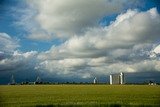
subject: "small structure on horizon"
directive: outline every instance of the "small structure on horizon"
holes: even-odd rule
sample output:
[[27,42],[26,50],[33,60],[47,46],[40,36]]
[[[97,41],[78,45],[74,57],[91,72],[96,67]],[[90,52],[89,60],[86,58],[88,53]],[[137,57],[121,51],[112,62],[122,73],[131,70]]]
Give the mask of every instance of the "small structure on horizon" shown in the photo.
[[98,81],[96,77],[95,77],[93,81],[94,84],[98,83]]
[[155,82],[151,81],[150,80],[148,85],[157,85]]
[[110,82],[111,86],[113,84],[124,84],[124,75],[121,71],[121,73],[115,74],[111,74],[110,77]]
[[16,83],[14,77],[14,75],[12,75],[10,81],[9,85],[15,85]]
[[42,81],[40,77],[38,76],[37,75],[36,82],[35,80],[34,84],[42,84]]

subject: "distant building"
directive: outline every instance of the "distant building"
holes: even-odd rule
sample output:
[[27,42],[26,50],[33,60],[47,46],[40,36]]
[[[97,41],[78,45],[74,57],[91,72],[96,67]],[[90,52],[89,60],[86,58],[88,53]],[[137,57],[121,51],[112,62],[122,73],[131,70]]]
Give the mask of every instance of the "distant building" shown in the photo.
[[94,84],[98,83],[98,81],[96,77],[95,77],[93,81]]
[[157,85],[155,82],[151,81],[150,80],[148,85]]
[[9,85],[15,85],[16,83],[14,77],[14,75],[12,75],[10,81]]
[[35,79],[37,80],[33,83],[36,84],[42,84],[42,81],[40,77],[39,76]]
[[122,73],[117,73],[119,74],[114,74],[110,75],[110,82],[111,86],[113,84],[124,84],[124,74]]

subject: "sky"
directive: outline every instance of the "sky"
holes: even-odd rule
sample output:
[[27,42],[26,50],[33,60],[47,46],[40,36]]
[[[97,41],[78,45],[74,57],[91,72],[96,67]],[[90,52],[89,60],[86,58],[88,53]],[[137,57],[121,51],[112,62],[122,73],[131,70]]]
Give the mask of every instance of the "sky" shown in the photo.
[[149,81],[160,82],[160,7],[160,0],[1,0],[0,3],[0,84],[6,84],[10,82],[11,75],[14,75],[16,82],[28,81],[34,81],[38,75],[43,81],[58,82],[67,82],[65,81],[74,82],[92,82],[95,76],[102,82],[108,82],[110,73],[111,74],[123,72],[126,74],[126,82],[144,82]]

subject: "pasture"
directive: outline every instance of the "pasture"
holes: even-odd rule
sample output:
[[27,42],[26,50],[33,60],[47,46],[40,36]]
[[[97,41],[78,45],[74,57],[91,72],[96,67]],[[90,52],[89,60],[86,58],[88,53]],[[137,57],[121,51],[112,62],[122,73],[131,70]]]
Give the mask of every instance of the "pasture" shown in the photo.
[[156,85],[157,86],[141,85],[11,85],[1,85],[0,88],[0,103],[1,107],[10,107],[31,106],[35,106],[39,107],[44,106],[48,107],[59,106],[111,106],[156,106],[160,106],[160,86]]

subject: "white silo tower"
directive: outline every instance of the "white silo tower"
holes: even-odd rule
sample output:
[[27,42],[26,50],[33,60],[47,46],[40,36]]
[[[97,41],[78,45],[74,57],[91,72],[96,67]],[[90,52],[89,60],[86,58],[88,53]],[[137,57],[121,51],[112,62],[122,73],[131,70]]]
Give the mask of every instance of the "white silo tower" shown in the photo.
[[96,77],[95,77],[93,82],[94,84],[98,83],[98,81]]
[[110,84],[114,84],[112,82],[112,75],[110,75]]
[[120,76],[120,84],[124,84],[124,75],[121,71]]
[[110,76],[110,82],[111,86],[113,84],[124,84],[124,73],[120,72],[122,73],[112,74]]

